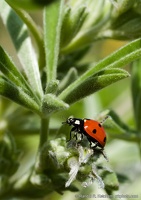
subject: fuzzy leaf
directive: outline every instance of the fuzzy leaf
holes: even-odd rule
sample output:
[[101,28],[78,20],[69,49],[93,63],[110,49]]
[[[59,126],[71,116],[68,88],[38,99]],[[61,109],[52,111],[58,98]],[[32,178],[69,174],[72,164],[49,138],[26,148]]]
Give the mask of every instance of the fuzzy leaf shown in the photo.
[[113,111],[111,111],[107,110],[106,113],[108,114],[105,114],[111,116],[104,122],[104,126],[106,131],[108,134],[110,138],[114,138],[128,141],[132,142],[136,142],[140,140],[141,139],[137,136],[137,132],[136,131],[132,129],[124,123],[123,122],[121,118],[120,120],[120,117]]
[[[15,5],[15,2],[10,0],[7,0],[7,1],[10,6],[17,14],[21,19],[27,26],[30,32],[34,38],[35,40],[35,42],[37,46],[38,56],[38,60],[39,68],[42,69],[45,65],[45,57],[44,53],[43,36],[42,31],[40,27],[38,26],[37,25],[32,18],[26,11],[18,7],[16,3]],[[20,2],[21,4],[21,1]]]
[[120,15],[128,10],[133,7],[133,6],[136,1],[137,0],[131,0],[133,1],[129,0],[121,0],[123,1],[118,0],[116,3],[116,10],[115,8],[113,13],[114,17],[116,17]]
[[19,8],[30,10],[28,9],[32,10],[35,9],[39,9],[39,5],[42,9],[42,6],[52,3],[53,1],[57,1],[55,0],[46,0],[48,1],[44,0],[5,0],[9,3],[13,3],[12,4],[14,3],[17,7],[21,7]]
[[67,109],[69,107],[68,104],[65,103],[54,95],[52,94],[46,94],[44,97],[42,105],[42,111],[43,115],[47,116],[48,115],[49,115],[53,112],[64,109]]
[[[141,16],[137,17],[127,21],[126,23],[121,26],[120,27],[120,31],[123,31],[127,33],[128,35],[132,34],[136,35],[134,34],[138,34],[137,33],[139,34],[137,35],[141,34],[139,33],[137,32],[139,32],[141,31],[141,17],[139,17]],[[132,33],[129,33],[130,32]]]
[[[67,54],[68,54],[79,49],[92,45],[92,43],[102,38],[117,38],[124,39],[131,38],[127,35],[124,35],[120,30],[116,32],[112,31],[108,30],[110,29],[104,31],[100,34],[98,34],[98,30],[95,28],[91,29],[89,29],[84,32],[82,32],[74,38],[70,44],[64,48],[62,49],[62,53]],[[138,50],[138,48],[136,49],[132,49],[131,46],[133,47],[139,43],[140,38],[136,40],[131,42],[122,48],[120,49],[123,50],[124,55],[128,51],[131,53],[130,50]],[[113,52],[113,57],[117,52],[117,56],[119,56],[118,51],[114,53]],[[126,47],[125,49],[126,46],[129,49],[126,51],[125,52]],[[124,16],[122,16],[122,19],[124,19]],[[138,26],[137,24],[137,28],[139,28]],[[120,20],[117,21],[120,22]],[[130,12],[129,14],[131,15]],[[129,46],[130,43],[130,48]],[[123,25],[123,22],[122,23]],[[133,39],[133,36],[132,37]]]
[[26,81],[23,76],[20,72],[16,67],[7,53],[3,50],[1,46],[0,47],[0,71],[11,81],[15,84],[20,87],[33,98],[33,95],[37,101],[38,100],[36,96],[34,94],[32,90]]
[[105,184],[105,190],[109,192],[114,190],[118,190],[119,188],[119,184],[116,174],[114,172],[104,171],[102,175],[103,176],[103,180]]
[[76,80],[78,78],[77,71],[75,68],[70,68],[70,69],[66,75],[62,80],[59,85],[59,92],[63,91],[63,89],[65,89],[68,85],[69,87],[69,84]]
[[32,110],[33,111],[34,111],[39,114],[40,113],[39,111],[39,107],[37,103],[27,94],[22,90],[23,89],[15,85],[5,77],[2,75],[0,75],[0,95],[1,95],[21,105]]
[[114,20],[111,24],[112,31],[113,30],[115,30],[115,34],[116,36],[116,31],[120,34],[122,38],[139,37],[141,36],[140,32],[141,28],[140,29],[141,25],[141,16],[138,14],[134,12],[136,11],[132,10],[127,11],[129,12],[124,13]]
[[85,81],[78,85],[77,85],[76,89],[75,86],[70,92],[64,99],[64,101],[70,104],[83,98],[101,89],[102,89],[107,86],[129,76],[128,72],[125,71],[125,70],[114,68],[116,69],[112,68],[114,69],[106,69],[102,71],[94,76],[89,78]]
[[51,81],[55,80],[57,75],[57,67],[59,51],[60,41],[60,36],[62,20],[62,16],[64,0],[60,0],[62,1],[57,1],[51,4],[45,8],[44,13],[44,35],[45,47],[46,63],[46,67],[47,79],[48,83]]
[[16,49],[18,53],[18,56],[24,69],[26,75],[30,84],[31,84],[33,91],[38,94],[38,96],[42,97],[42,89],[40,77],[37,60],[35,53],[32,47],[31,39],[29,35],[27,27],[14,11],[10,7],[4,0],[1,0],[0,3],[0,14],[2,18],[3,22],[7,28],[14,44]]
[[49,93],[55,94],[58,88],[59,81],[57,80],[52,80],[54,81],[50,81],[50,83],[48,85],[46,92]]
[[27,83],[26,82],[26,81],[22,75],[16,67],[8,55],[3,49],[0,45],[0,70],[8,79],[12,81],[16,84],[23,87],[25,89],[29,88],[28,87]]
[[[68,99],[69,102],[73,102],[77,100],[73,95],[73,100],[69,100],[68,97],[70,97],[70,94],[74,92],[79,86],[84,84],[85,82],[88,83],[92,82],[93,77],[92,79],[91,77],[98,73],[100,71],[105,68],[120,68],[129,63],[141,57],[141,39],[137,39],[137,40],[131,42],[126,45],[120,49],[110,55],[98,63],[94,65],[95,64],[92,64],[90,69],[88,70],[68,87],[58,96],[63,100]],[[128,77],[126,73],[125,77],[122,72],[123,77],[122,78]],[[98,81],[98,79],[94,78]],[[121,79],[120,77],[119,81]],[[82,91],[83,93],[85,92],[83,91]],[[79,98],[77,98],[80,99],[80,95]],[[72,99],[72,96],[71,97]]]
[[63,19],[61,34],[61,47],[65,46],[73,39],[80,29],[87,15],[86,8],[83,4],[81,7],[79,7],[76,9],[67,8],[65,11],[65,13]]

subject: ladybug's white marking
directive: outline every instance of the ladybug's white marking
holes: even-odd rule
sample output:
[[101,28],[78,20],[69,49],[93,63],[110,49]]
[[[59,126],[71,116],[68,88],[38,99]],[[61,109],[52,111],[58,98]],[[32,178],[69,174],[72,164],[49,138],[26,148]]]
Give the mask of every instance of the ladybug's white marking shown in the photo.
[[80,125],[80,121],[79,120],[75,120],[75,124],[78,125]]

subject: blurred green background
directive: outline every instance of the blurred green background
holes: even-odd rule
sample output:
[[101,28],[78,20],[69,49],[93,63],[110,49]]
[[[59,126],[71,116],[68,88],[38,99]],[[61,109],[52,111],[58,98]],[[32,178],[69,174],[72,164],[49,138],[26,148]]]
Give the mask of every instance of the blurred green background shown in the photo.
[[[61,122],[65,120],[68,116],[73,116],[81,118],[96,118],[97,115],[104,110],[109,109],[113,110],[121,117],[123,121],[129,125],[134,128],[134,120],[131,95],[131,79],[127,78],[108,87],[102,90],[71,106],[68,111],[63,111],[53,115],[51,122],[52,128],[58,128],[61,126]],[[131,195],[137,195],[138,198],[130,198],[131,200],[140,199],[141,197],[141,166],[140,153],[135,143],[128,142],[115,139],[116,140],[109,141],[105,148],[107,155],[109,159],[109,163],[103,162],[103,158],[100,158],[99,162],[102,161],[104,166],[109,167],[117,173],[127,176],[129,180],[122,184],[122,179],[123,178],[119,179],[120,185],[120,190],[116,192],[116,194]],[[35,133],[29,134],[14,134],[17,142],[17,146],[22,148],[24,150],[21,156],[22,158],[22,163],[17,175],[18,177],[18,173],[24,173],[34,160],[38,143],[39,137],[38,130],[40,123],[39,118],[35,116],[35,121],[28,119],[28,123],[29,123],[33,123],[35,126]],[[93,61],[97,62],[99,59],[103,58],[121,46],[125,44],[125,42],[110,40],[102,41],[95,42],[95,45],[90,49],[88,53],[82,61],[84,63],[88,61]],[[0,43],[3,47],[9,53],[16,64],[20,67],[20,62],[16,56],[16,52],[13,46],[10,38],[0,19]],[[55,192],[56,193],[50,194],[47,198],[43,198],[48,200],[59,199],[63,200],[82,199],[82,197],[79,198],[75,195],[78,193],[65,192],[63,196]],[[99,188],[96,182],[89,187],[84,190],[82,187],[82,194],[105,194],[102,189]],[[36,23],[42,26],[42,16],[41,12],[35,10],[30,13]],[[3,108],[0,99],[0,121],[4,117],[1,112]],[[14,103],[10,103],[11,105],[10,109],[18,106]],[[8,100],[3,99],[7,105],[10,104]],[[130,66],[126,66],[126,70],[130,71]],[[98,198],[102,200],[108,199],[104,197]],[[26,133],[26,129],[25,122],[24,127]],[[23,123],[21,118],[21,124]],[[127,198],[121,198],[124,199],[129,199]],[[28,124],[27,125],[28,130]]]

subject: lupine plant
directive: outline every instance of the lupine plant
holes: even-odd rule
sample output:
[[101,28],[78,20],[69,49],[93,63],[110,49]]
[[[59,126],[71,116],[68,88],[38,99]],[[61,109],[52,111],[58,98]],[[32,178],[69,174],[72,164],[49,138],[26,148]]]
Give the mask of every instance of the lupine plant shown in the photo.
[[[65,194],[66,190],[79,194],[83,192],[93,184],[95,179],[108,196],[113,195],[115,191],[119,189],[120,183],[118,175],[109,167],[104,167],[105,160],[102,154],[96,151],[92,152],[85,137],[80,144],[74,138],[67,144],[70,128],[61,123],[74,113],[78,117],[83,116],[84,100],[90,95],[112,85],[116,82],[129,77],[132,81],[132,94],[135,125],[134,129],[124,123],[122,118],[112,110],[107,109],[98,114],[97,119],[102,120],[105,116],[109,116],[104,125],[106,131],[110,142],[114,139],[118,139],[136,143],[140,151],[141,133],[141,72],[140,68],[141,48],[141,1],[129,0],[115,0],[111,1],[101,0],[67,0],[42,1],[38,0],[0,0],[0,17],[10,36],[21,65],[17,65],[8,51],[1,44],[0,49],[0,93],[1,97],[0,102],[0,199],[40,199],[44,198],[48,199],[48,195],[56,191],[60,194]],[[111,54],[98,61],[84,62],[84,58],[92,47],[94,48],[97,41],[106,39],[125,40],[126,44]],[[30,16],[29,11],[40,9],[43,17],[42,27],[39,27]],[[127,72],[124,68],[127,64],[131,64],[131,70]],[[25,156],[32,152],[30,159]],[[103,159],[102,163],[98,162],[99,157]],[[126,181],[127,177],[122,176],[122,180]]]

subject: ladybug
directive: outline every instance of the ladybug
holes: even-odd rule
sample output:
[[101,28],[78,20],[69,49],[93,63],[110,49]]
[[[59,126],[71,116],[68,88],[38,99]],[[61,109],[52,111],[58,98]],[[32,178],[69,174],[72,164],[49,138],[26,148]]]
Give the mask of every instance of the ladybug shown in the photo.
[[[90,147],[92,147],[92,143],[94,143],[93,149],[94,148],[99,147],[103,150],[106,143],[106,134],[104,129],[102,125],[103,122],[100,123],[100,122],[90,119],[85,119],[87,118],[82,119],[76,118],[69,118],[66,120],[67,121],[62,123],[67,123],[68,125],[73,126],[70,132],[70,139],[71,141],[72,133],[73,132],[75,132],[76,140],[77,138],[77,133],[80,134],[81,134],[81,139],[82,139],[84,135],[85,135],[90,143]],[[107,118],[106,116],[105,120]]]

